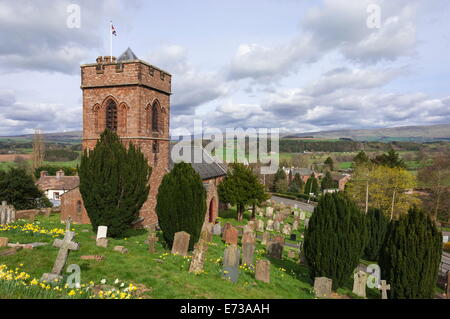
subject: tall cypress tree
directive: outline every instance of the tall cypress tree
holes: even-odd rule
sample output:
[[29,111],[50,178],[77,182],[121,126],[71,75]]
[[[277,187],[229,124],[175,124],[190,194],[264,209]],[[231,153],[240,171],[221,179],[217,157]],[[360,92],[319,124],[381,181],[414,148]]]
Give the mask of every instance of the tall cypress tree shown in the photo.
[[304,245],[306,259],[311,269],[311,278],[324,276],[333,279],[333,289],[343,286],[346,281],[350,279],[353,272],[357,266],[365,248],[367,234],[365,216],[359,210],[353,202],[340,193],[327,194],[322,197],[314,211],[305,234]]
[[308,179],[305,185],[304,189],[304,193],[307,195],[309,195],[311,193],[313,193],[317,195],[319,191],[319,187],[317,179],[313,173]]
[[140,209],[148,197],[149,189],[148,182],[151,170],[142,152],[130,143],[128,149],[122,144],[117,134],[106,129],[92,151],[85,150],[79,167],[80,185],[80,192],[94,231],[101,225],[108,226],[108,235],[112,237],[120,237],[125,236],[133,221],[138,217]]
[[381,253],[380,264],[382,276],[392,286],[389,294],[391,299],[416,299],[433,298],[442,251],[442,234],[427,214],[415,207],[410,209],[407,215],[401,216],[399,220],[391,222],[388,233],[386,243],[383,248]]
[[164,238],[169,247],[173,245],[174,236],[176,232],[184,231],[190,234],[190,240],[189,247],[192,249],[200,236],[202,226],[205,219],[206,207],[206,192],[199,174],[192,168],[191,164],[182,162],[174,165],[170,173],[165,175],[160,185],[158,190],[156,211],[158,216],[159,225],[163,233]]
[[380,252],[383,245],[384,244],[387,231],[388,230],[389,220],[383,213],[380,209],[373,208],[369,208],[367,215],[368,240],[365,249],[364,256],[369,260],[374,261],[378,261],[380,256]]

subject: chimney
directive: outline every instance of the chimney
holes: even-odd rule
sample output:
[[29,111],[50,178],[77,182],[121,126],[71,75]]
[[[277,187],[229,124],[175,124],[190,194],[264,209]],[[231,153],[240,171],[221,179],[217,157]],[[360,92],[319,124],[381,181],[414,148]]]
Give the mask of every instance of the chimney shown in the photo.
[[56,172],[56,176],[58,179],[62,177],[64,177],[64,171],[62,170],[60,170]]
[[44,177],[48,175],[48,172],[46,171],[41,171],[40,173],[40,177]]

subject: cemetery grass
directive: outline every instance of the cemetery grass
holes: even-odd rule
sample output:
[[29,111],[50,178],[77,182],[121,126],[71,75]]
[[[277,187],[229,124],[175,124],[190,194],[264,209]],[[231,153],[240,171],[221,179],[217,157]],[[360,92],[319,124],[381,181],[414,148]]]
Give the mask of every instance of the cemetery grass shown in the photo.
[[[141,289],[143,298],[209,298],[213,299],[230,298],[268,298],[305,299],[314,298],[308,268],[287,257],[287,250],[283,261],[270,259],[271,263],[271,283],[268,284],[255,280],[253,272],[247,268],[241,269],[238,282],[234,284],[222,278],[222,262],[225,245],[219,236],[214,236],[213,242],[210,243],[205,262],[204,273],[196,274],[188,272],[190,259],[176,255],[171,255],[169,250],[165,248],[161,233],[157,233],[160,238],[156,245],[157,253],[151,255],[145,242],[148,235],[145,230],[132,230],[125,239],[109,239],[108,249],[95,246],[95,234],[89,225],[73,225],[76,235],[75,240],[80,243],[80,250],[70,252],[66,265],[77,264],[81,269],[81,283],[85,284],[94,281],[97,285],[103,278],[107,283],[112,283],[117,279],[126,283],[132,283]],[[19,267],[33,277],[39,279],[43,273],[51,271],[58,250],[50,245],[54,239],[51,235],[25,233],[11,230],[0,232],[0,236],[8,237],[12,243],[46,242],[50,244],[30,250],[21,249],[15,255],[3,256],[0,264],[5,264],[10,268]],[[48,218],[40,216],[36,219],[40,227],[45,229],[64,228],[59,219],[59,214],[53,214]],[[42,298],[38,295],[28,295],[23,291],[8,292],[0,289],[0,298]],[[81,255],[101,255],[105,257],[104,261],[80,260]],[[256,248],[256,259],[266,258],[264,246],[258,244]],[[129,251],[128,255],[113,251],[115,245],[125,246]],[[49,295],[43,298],[52,298],[56,296]]]

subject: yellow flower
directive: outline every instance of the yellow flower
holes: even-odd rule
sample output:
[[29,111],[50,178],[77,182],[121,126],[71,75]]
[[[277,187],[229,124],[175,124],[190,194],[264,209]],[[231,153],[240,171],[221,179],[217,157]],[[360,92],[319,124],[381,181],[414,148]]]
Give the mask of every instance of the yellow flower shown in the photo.
[[68,294],[69,296],[73,296],[77,294],[76,293],[74,290],[71,290]]

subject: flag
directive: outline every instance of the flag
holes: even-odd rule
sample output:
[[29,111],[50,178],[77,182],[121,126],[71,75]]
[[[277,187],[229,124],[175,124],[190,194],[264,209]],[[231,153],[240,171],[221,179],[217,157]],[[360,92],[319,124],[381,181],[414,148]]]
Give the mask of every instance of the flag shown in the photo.
[[116,30],[112,23],[111,24],[111,30],[113,35],[116,36],[117,36]]

